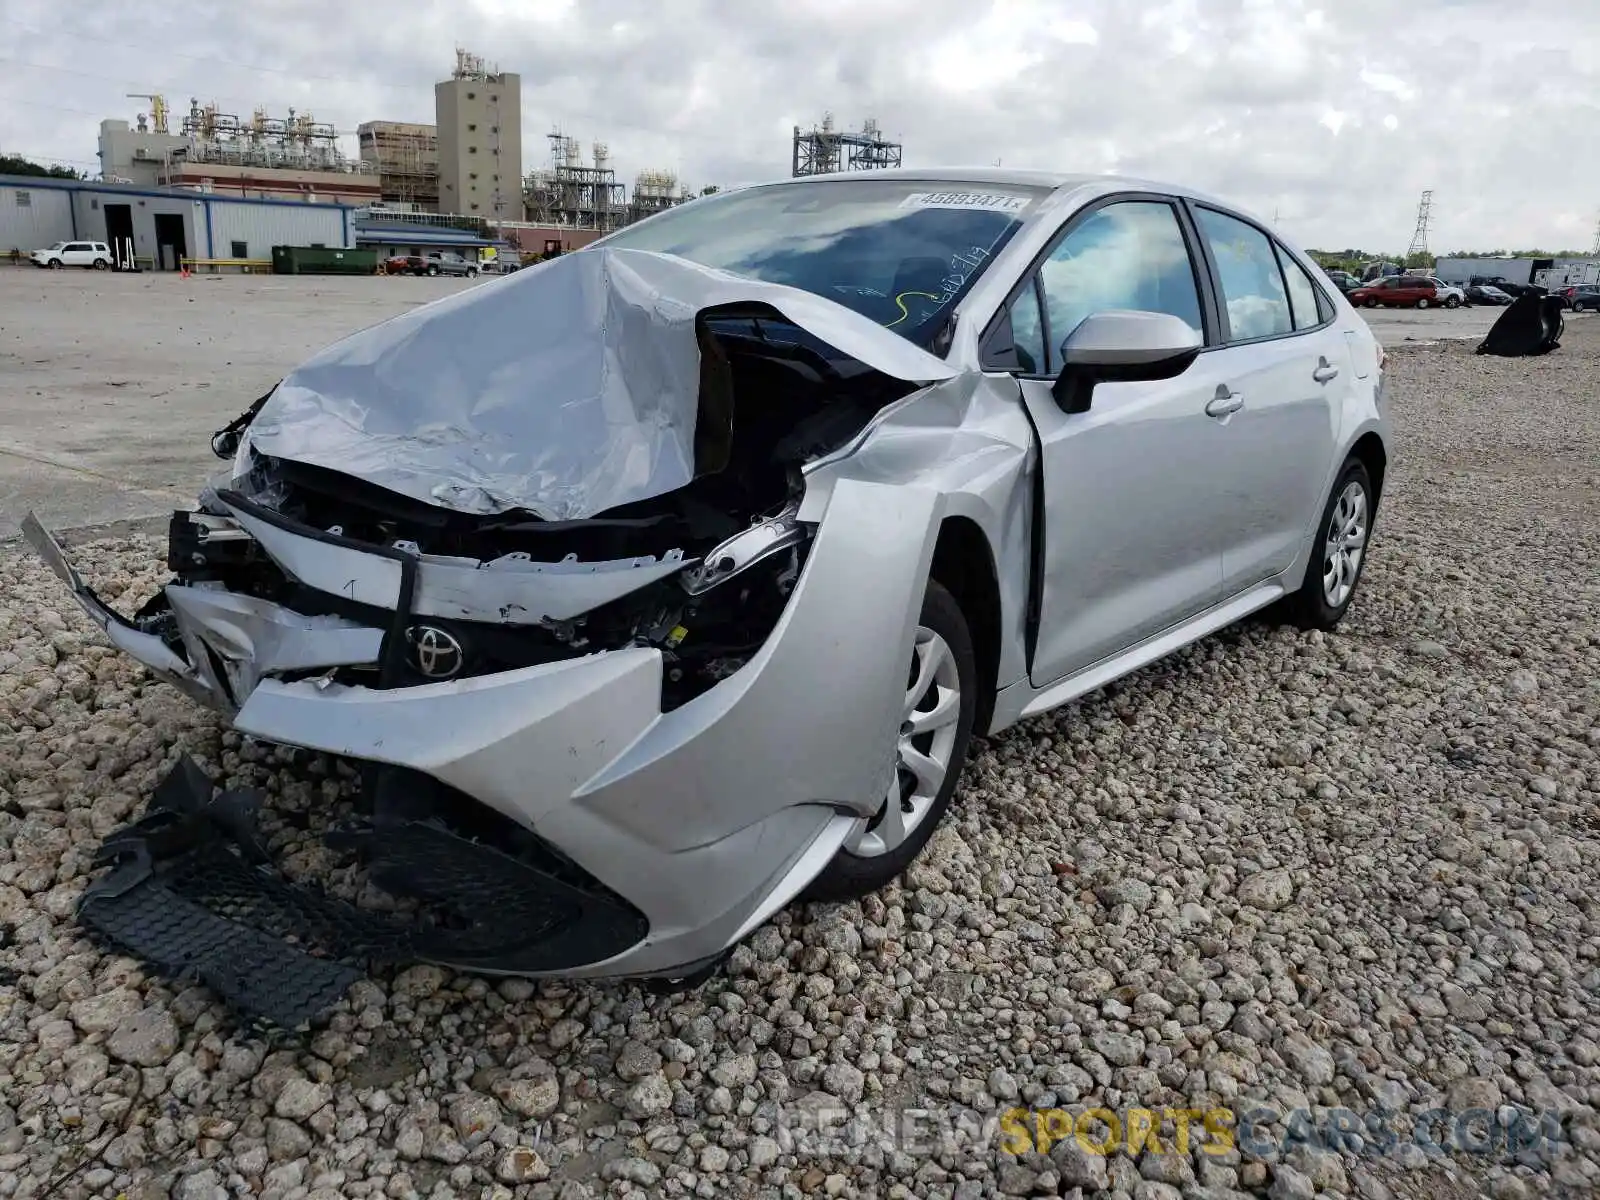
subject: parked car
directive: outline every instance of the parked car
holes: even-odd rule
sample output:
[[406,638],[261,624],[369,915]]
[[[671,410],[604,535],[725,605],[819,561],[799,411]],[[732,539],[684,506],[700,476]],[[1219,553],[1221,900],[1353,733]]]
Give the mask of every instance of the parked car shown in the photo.
[[443,274],[476,277],[480,272],[480,264],[475,260],[468,259],[456,252],[430,252],[426,257],[426,274],[431,275]]
[[92,241],[58,241],[49,247],[32,252],[30,259],[37,267],[55,269],[72,266],[103,270],[111,266],[112,256],[107,243]]
[[1543,290],[1529,283],[1516,283],[1499,276],[1473,276],[1471,282],[1480,285],[1487,284],[1498,288],[1513,299],[1527,292],[1539,292]]
[[1466,302],[1465,290],[1457,285],[1447,283],[1435,276],[1424,277],[1434,286],[1437,302],[1447,308],[1454,309]]
[[[1349,612],[1363,570],[1390,460],[1384,353],[1364,320],[1270,224],[1203,193],[1106,176],[904,170],[756,185],[664,211],[519,277],[420,307],[342,340],[303,363],[212,440],[232,468],[170,525],[171,581],[129,619],[99,601],[31,513],[26,536],[115,645],[255,739],[336,754],[357,771],[366,818],[337,832],[381,888],[424,899],[441,920],[415,927],[386,912],[381,928],[331,895],[298,909],[291,883],[225,848],[248,831],[252,800],[213,789],[194,762],[179,761],[145,825],[113,833],[99,862],[138,857],[137,885],[91,890],[79,916],[163,962],[171,940],[227,946],[226,923],[254,910],[238,893],[270,888],[281,955],[261,932],[223,980],[231,995],[263,1005],[340,990],[345,933],[399,956],[495,974],[699,978],[796,896],[860,896],[901,876],[947,813],[972,738],[1050,711],[1257,612],[1328,632]],[[207,892],[206,859],[171,854],[220,845],[227,883]],[[170,837],[172,813],[211,832]],[[219,916],[198,903],[221,892],[236,900]],[[181,921],[125,906],[175,904]],[[204,981],[206,963],[173,954]]]
[[1416,276],[1388,276],[1369,282],[1349,293],[1348,298],[1351,304],[1373,308],[1381,306],[1394,307],[1403,306],[1426,308],[1440,302],[1435,286],[1429,279]]
[[1492,284],[1471,284],[1466,289],[1466,294],[1469,302],[1476,304],[1495,305],[1499,306],[1508,305],[1512,302],[1513,298],[1510,294]]
[[468,276],[476,276],[480,269],[479,264],[456,253],[430,252],[424,255],[395,256],[385,261],[386,273],[434,276],[445,274]]
[[1578,285],[1567,290],[1565,297],[1567,307],[1575,312],[1588,311],[1600,311],[1600,286],[1590,285]]
[[1352,274],[1342,270],[1334,269],[1326,272],[1329,278],[1342,292],[1347,293],[1362,285],[1362,281]]

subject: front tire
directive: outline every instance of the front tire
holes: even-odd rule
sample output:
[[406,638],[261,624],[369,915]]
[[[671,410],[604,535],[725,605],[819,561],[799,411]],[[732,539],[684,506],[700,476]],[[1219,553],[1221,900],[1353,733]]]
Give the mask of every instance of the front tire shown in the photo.
[[880,811],[846,839],[845,844],[804,893],[805,900],[837,900],[857,898],[880,889],[901,875],[920,853],[949,806],[967,754],[977,706],[978,673],[970,632],[965,616],[952,595],[938,581],[929,581],[918,623],[894,778]]
[[1430,301],[1425,297],[1417,299],[1416,306],[1419,309],[1427,309],[1430,305]]
[[1373,297],[1369,297],[1364,302],[1365,307],[1372,309],[1379,307],[1379,300]]
[[1366,558],[1376,506],[1372,483],[1367,469],[1359,459],[1351,455],[1340,471],[1325,505],[1318,528],[1316,543],[1298,591],[1285,599],[1283,612],[1289,621],[1306,630],[1331,631],[1342,620],[1353,599]]
[[1460,300],[1453,296],[1446,298],[1444,305],[1447,309],[1454,309],[1460,306]]
[[50,259],[46,265],[50,269],[60,269],[62,266],[62,261],[59,259]]

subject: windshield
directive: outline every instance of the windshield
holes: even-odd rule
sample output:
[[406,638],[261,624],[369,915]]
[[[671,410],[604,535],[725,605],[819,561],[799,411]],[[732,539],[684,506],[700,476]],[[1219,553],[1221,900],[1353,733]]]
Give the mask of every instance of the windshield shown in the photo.
[[897,179],[786,183],[694,200],[603,239],[603,246],[668,253],[754,279],[796,287],[836,301],[921,345],[927,345],[953,306],[1050,189],[1000,184],[955,184]]

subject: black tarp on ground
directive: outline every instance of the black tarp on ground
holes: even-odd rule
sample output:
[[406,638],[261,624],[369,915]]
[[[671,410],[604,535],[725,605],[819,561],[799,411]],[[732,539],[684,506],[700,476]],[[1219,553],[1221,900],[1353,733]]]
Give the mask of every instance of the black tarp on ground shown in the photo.
[[1529,291],[1520,295],[1506,308],[1477,349],[1476,353],[1507,357],[1542,355],[1558,348],[1564,327],[1560,298]]

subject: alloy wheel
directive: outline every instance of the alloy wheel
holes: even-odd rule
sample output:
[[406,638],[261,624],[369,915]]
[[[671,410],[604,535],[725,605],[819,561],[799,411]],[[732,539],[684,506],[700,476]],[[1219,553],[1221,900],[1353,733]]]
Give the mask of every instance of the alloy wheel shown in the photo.
[[1325,535],[1323,582],[1324,599],[1331,608],[1338,609],[1348,601],[1357,579],[1368,533],[1368,503],[1366,490],[1358,480],[1352,480],[1347,484],[1334,507]]
[[879,813],[845,841],[844,849],[859,857],[869,858],[891,853],[904,844],[928,815],[951,767],[961,709],[960,677],[955,657],[947,641],[930,627],[917,626],[914,653],[896,750],[896,769]]

